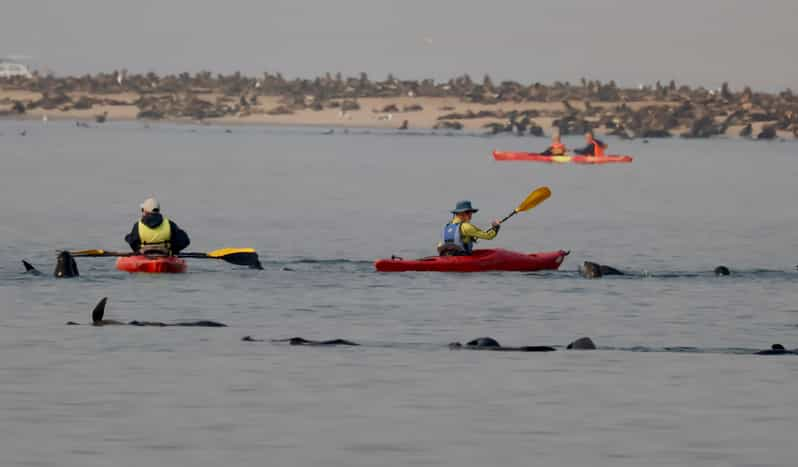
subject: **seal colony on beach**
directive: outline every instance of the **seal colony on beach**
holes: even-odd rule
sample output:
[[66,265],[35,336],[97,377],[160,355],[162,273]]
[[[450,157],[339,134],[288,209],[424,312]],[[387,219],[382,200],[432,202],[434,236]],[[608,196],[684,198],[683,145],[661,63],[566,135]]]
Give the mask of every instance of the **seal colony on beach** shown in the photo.
[[725,83],[718,89],[682,85],[673,81],[630,88],[619,86],[616,82],[582,79],[578,82],[528,83],[506,80],[496,84],[488,75],[478,82],[466,74],[446,80],[371,79],[365,74],[348,77],[328,73],[315,79],[289,79],[277,72],[248,77],[240,73],[226,75],[207,72],[158,75],[154,73],[131,74],[116,72],[79,76],[44,76],[18,77],[0,82],[0,116],[12,117],[90,119],[101,123],[107,120],[155,120],[250,123],[398,128],[389,116],[403,119],[398,131],[408,129],[480,130],[487,134],[510,133],[543,137],[544,131],[566,135],[581,134],[590,129],[624,139],[634,138],[647,139],[672,137],[703,138],[726,135],[760,141],[798,137],[798,101],[792,91],[760,92],[747,87],[735,90]]

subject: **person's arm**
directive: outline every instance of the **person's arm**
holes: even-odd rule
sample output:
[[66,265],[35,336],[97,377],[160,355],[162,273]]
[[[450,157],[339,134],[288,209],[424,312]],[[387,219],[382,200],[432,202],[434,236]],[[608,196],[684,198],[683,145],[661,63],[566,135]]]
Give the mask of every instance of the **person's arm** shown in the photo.
[[130,246],[133,252],[138,252],[140,248],[141,244],[138,232],[138,223],[135,223],[130,233],[125,236],[125,240]]
[[552,147],[550,146],[544,151],[539,154],[543,155],[552,155]]
[[606,149],[608,148],[608,145],[602,141],[597,139],[594,140],[599,144],[601,148]]
[[190,245],[190,240],[186,232],[178,227],[175,223],[170,220],[171,238],[170,242],[170,246],[172,253],[176,254],[186,248]]
[[592,155],[593,153],[593,146],[592,144],[588,144],[588,145],[582,148],[576,149],[573,150],[574,154],[581,155]]
[[499,226],[495,226],[491,229],[484,231],[476,227],[470,223],[463,223],[461,226],[461,234],[464,236],[479,238],[480,239],[491,240],[495,238],[499,230]]

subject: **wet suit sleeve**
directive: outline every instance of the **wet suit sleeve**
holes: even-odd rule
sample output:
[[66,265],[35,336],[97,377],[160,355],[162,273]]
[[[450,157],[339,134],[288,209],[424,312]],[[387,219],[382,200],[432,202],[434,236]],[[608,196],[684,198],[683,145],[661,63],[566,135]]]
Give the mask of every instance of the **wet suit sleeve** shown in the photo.
[[[574,151],[575,154],[592,156],[595,155],[594,150],[594,145],[592,144],[588,144],[583,148],[575,150]],[[607,146],[604,142],[597,139],[594,139],[595,142],[599,144],[603,148],[606,150]]]
[[461,227],[461,235],[468,237],[473,237],[481,239],[490,240],[494,239],[497,235],[497,231],[492,229],[485,231],[479,229],[472,224],[468,223],[463,223]]
[[552,147],[550,146],[544,151],[539,154],[543,155],[552,155]]
[[186,232],[179,228],[175,223],[170,220],[171,237],[170,242],[170,246],[173,253],[176,254],[186,248],[190,245],[190,240]]
[[139,251],[141,245],[139,236],[138,231],[138,223],[135,223],[130,233],[125,236],[125,240],[130,246],[133,252]]
[[578,155],[593,155],[594,151],[594,149],[593,144],[588,144],[588,145],[582,148],[576,149],[574,149],[574,153]]

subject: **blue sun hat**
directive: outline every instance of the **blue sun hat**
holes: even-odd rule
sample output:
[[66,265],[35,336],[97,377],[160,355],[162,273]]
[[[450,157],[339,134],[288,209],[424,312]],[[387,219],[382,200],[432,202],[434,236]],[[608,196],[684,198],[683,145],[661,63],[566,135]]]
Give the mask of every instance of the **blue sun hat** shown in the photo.
[[478,212],[478,209],[473,208],[470,200],[462,200],[457,202],[455,209],[450,212],[456,214],[467,212],[471,212],[475,213]]

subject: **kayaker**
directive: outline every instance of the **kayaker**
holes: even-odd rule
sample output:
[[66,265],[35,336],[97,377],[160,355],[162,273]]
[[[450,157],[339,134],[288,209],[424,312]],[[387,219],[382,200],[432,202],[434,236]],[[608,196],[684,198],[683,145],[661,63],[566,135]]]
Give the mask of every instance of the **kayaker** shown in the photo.
[[584,148],[574,150],[575,154],[590,156],[601,157],[605,156],[604,150],[609,146],[607,144],[597,139],[595,139],[592,131],[588,131],[585,135],[585,140],[587,144]]
[[130,233],[126,235],[125,240],[135,252],[143,254],[155,254],[170,255],[177,254],[191,243],[188,235],[173,222],[160,213],[160,203],[154,198],[149,198],[140,205],[142,214],[141,218],[133,227]]
[[551,145],[543,152],[539,154],[543,155],[565,155],[567,150],[564,144],[561,143],[559,134],[554,134],[552,137],[552,141]]
[[474,243],[479,239],[491,240],[495,238],[501,226],[496,218],[492,223],[492,228],[485,231],[481,230],[470,223],[474,213],[478,212],[478,209],[473,208],[470,200],[464,200],[457,203],[455,209],[450,212],[454,215],[452,220],[444,226],[442,237],[442,241],[438,246],[438,251],[440,256],[456,256],[471,255]]

